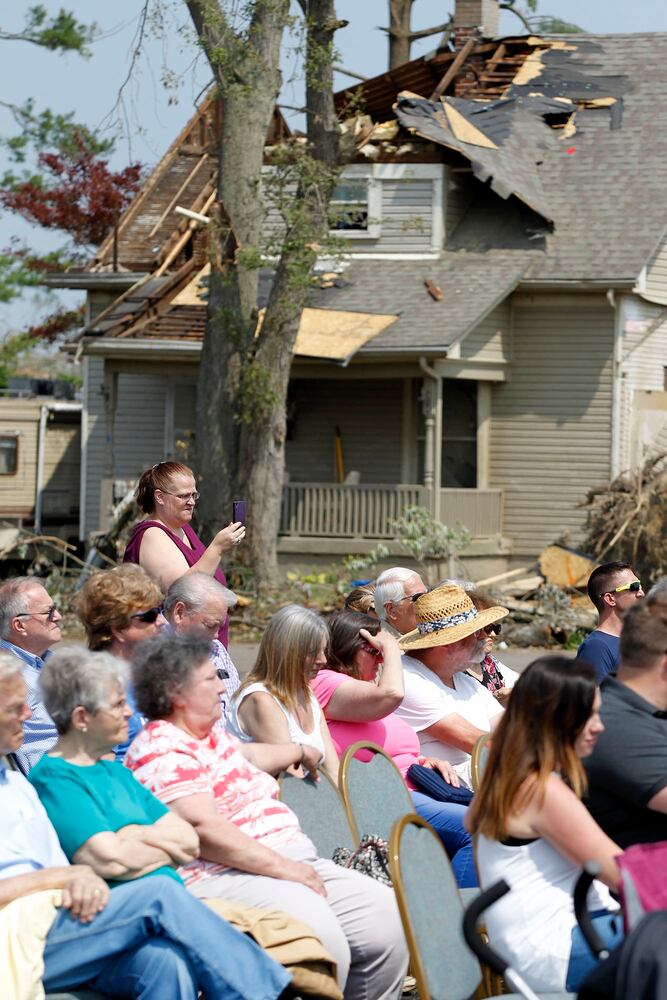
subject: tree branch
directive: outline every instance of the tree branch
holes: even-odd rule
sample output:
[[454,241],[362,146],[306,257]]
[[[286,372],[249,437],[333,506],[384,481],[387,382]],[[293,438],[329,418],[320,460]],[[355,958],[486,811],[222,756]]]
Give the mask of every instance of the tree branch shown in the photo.
[[533,30],[529,22],[523,13],[515,8],[514,0],[507,0],[507,2],[501,2],[499,5],[499,9],[504,10],[508,10],[517,16],[524,26],[524,27],[529,35]]

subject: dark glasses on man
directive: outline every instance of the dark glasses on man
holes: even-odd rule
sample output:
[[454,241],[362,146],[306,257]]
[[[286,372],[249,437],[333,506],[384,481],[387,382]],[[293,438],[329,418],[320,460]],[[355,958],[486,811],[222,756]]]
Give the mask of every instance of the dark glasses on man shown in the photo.
[[484,632],[488,635],[499,635],[501,632],[501,623],[493,623],[484,627]]
[[145,611],[132,614],[130,618],[138,620],[145,623],[154,623],[161,614],[163,610],[161,606],[149,609]]
[[607,592],[611,594],[617,593],[628,592],[635,593],[639,592],[642,587],[640,580],[636,580],[631,582],[621,585]]
[[56,604],[52,604],[47,610],[38,612],[27,613],[20,613],[14,616],[18,618],[25,617],[46,616],[47,622],[53,623],[55,616],[58,612],[58,608]]

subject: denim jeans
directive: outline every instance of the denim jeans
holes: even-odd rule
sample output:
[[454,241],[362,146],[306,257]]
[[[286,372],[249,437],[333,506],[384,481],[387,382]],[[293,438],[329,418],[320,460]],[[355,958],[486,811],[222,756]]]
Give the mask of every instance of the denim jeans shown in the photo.
[[291,980],[289,974],[249,938],[237,931],[168,876],[156,876],[113,888],[106,908],[87,925],[72,918],[67,910],[60,909],[45,941],[43,981],[47,992],[86,985],[112,996],[145,1000],[197,1000],[199,990],[215,1000],[270,1000],[279,996]]
[[[566,980],[566,989],[571,992],[577,991],[589,973],[598,963],[587,943],[578,925],[572,930],[572,946]],[[611,951],[622,942],[624,936],[622,915],[603,910],[592,913],[591,917],[594,927],[606,948]]]
[[471,836],[465,828],[463,822],[467,807],[463,805],[439,801],[417,791],[411,793],[416,812],[432,826],[440,838],[449,856],[457,883],[460,888],[477,887],[478,883],[474,862]]

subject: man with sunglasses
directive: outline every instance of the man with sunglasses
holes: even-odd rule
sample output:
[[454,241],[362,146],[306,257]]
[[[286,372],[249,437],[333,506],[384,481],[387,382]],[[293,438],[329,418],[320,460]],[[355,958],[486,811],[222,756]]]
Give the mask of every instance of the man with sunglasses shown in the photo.
[[609,673],[615,673],[620,659],[619,640],[623,619],[627,611],[644,598],[644,592],[640,582],[630,565],[621,561],[599,565],[590,576],[587,587],[588,596],[598,611],[599,621],[597,628],[586,638],[579,648],[577,657],[587,661],[594,667],[598,685]]
[[28,703],[32,714],[24,726],[24,743],[14,756],[21,770],[27,772],[56,741],[56,732],[54,724],[42,703],[38,685],[40,672],[45,659],[61,638],[60,624],[62,617],[43,585],[35,577],[19,577],[8,581],[0,587],[0,647],[15,655],[21,662],[22,675],[28,690]]

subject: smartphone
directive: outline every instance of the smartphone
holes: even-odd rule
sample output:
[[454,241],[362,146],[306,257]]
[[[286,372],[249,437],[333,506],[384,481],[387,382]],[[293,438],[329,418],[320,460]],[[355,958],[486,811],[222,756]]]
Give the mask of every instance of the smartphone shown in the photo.
[[246,521],[246,500],[234,500],[232,506],[232,522],[234,523],[241,522],[245,527]]

